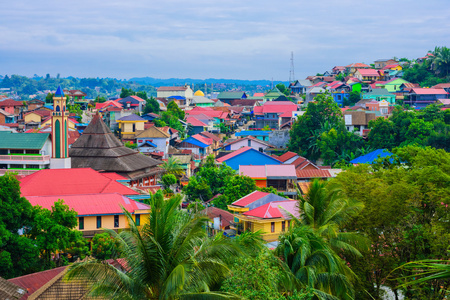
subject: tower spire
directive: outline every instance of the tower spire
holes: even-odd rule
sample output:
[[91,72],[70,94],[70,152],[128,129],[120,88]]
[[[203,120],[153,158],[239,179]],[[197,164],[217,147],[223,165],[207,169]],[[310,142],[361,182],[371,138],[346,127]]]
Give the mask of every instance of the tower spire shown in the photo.
[[68,119],[69,113],[66,107],[66,98],[64,95],[63,89],[59,85],[53,97],[52,127],[52,156],[50,164],[50,168],[54,169],[59,168],[70,168],[71,166],[70,160],[68,152]]

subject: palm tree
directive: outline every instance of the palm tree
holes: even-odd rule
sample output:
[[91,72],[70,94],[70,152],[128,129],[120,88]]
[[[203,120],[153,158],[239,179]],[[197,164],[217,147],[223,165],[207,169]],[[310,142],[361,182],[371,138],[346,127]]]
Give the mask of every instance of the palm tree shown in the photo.
[[314,295],[314,299],[353,299],[353,287],[350,281],[355,275],[340,257],[333,250],[325,239],[318,235],[316,231],[312,228],[307,226],[299,226],[293,228],[280,237],[280,243],[274,252],[284,261],[286,273],[290,274],[291,284],[294,288],[311,290]]
[[[430,282],[434,282],[434,289],[430,289],[435,295],[437,299],[447,299],[446,297],[450,296],[450,290],[448,290],[449,284],[448,280],[450,279],[450,260],[445,260],[429,259],[427,260],[415,261],[407,263],[393,270],[391,273],[399,269],[408,272],[410,275],[395,279],[403,283],[399,287],[415,286],[423,283]],[[447,285],[445,288],[445,280]]]
[[232,240],[221,237],[208,238],[205,229],[208,219],[201,217],[192,218],[178,210],[182,197],[175,196],[168,200],[164,200],[159,197],[153,197],[150,201],[151,211],[148,222],[138,229],[130,213],[124,211],[130,225],[130,229],[117,233],[107,230],[115,239],[119,250],[126,263],[126,273],[122,272],[109,264],[96,261],[79,262],[71,267],[67,276],[69,280],[83,279],[93,283],[89,291],[91,296],[100,296],[107,299],[227,299],[234,296],[224,293],[211,291],[210,288],[216,285],[228,275],[230,271],[228,267],[231,263],[231,259],[243,254],[242,248]]
[[436,72],[437,73],[441,76],[448,76],[450,71],[450,49],[446,47],[437,47],[437,48],[434,54],[435,54],[435,58],[433,60],[433,67]]
[[161,167],[166,170],[166,174],[172,174],[178,176],[182,175],[185,172],[179,163],[179,162],[176,158],[170,157],[169,156],[168,160],[163,163]]
[[300,225],[311,227],[321,236],[329,242],[331,247],[338,253],[342,252],[353,255],[361,256],[360,250],[369,249],[369,240],[358,233],[341,231],[343,228],[351,222],[352,218],[358,214],[364,207],[362,202],[351,200],[345,197],[339,187],[335,186],[330,183],[316,179],[312,182],[306,196],[299,196],[298,206],[301,213],[299,219],[294,218],[295,222]]

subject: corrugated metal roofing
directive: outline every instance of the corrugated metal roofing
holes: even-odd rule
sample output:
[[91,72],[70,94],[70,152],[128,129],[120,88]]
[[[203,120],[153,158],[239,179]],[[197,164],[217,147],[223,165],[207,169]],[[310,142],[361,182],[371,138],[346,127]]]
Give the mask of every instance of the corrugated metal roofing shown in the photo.
[[67,195],[87,194],[106,193],[118,193],[122,195],[138,195],[139,193],[92,169],[88,168],[75,168],[73,169],[49,169],[41,170],[25,177],[20,180],[21,192],[23,196]]
[[377,159],[386,157],[394,155],[393,154],[385,149],[378,149],[374,151],[367,154],[354,159],[350,161],[350,163],[355,164],[372,164]]
[[49,136],[49,133],[13,133],[5,131],[0,131],[0,149],[29,149],[40,150],[44,145]]
[[305,179],[310,178],[327,178],[331,177],[331,175],[328,170],[314,169],[297,169],[296,172],[297,178]]

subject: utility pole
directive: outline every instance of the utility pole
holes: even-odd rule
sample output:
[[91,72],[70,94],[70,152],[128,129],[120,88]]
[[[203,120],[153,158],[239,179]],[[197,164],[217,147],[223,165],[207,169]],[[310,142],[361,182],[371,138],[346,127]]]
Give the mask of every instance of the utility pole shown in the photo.
[[291,83],[295,81],[294,66],[294,59],[293,50],[291,53],[290,66],[289,84],[290,83]]

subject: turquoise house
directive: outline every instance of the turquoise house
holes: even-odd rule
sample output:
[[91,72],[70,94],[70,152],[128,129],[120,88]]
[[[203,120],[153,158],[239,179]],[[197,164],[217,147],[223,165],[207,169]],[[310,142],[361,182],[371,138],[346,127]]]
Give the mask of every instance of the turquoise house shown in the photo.
[[387,89],[381,88],[377,89],[374,89],[370,92],[366,93],[362,95],[362,99],[369,100],[373,100],[380,101],[385,100],[391,104],[395,104],[395,94],[390,93]]

